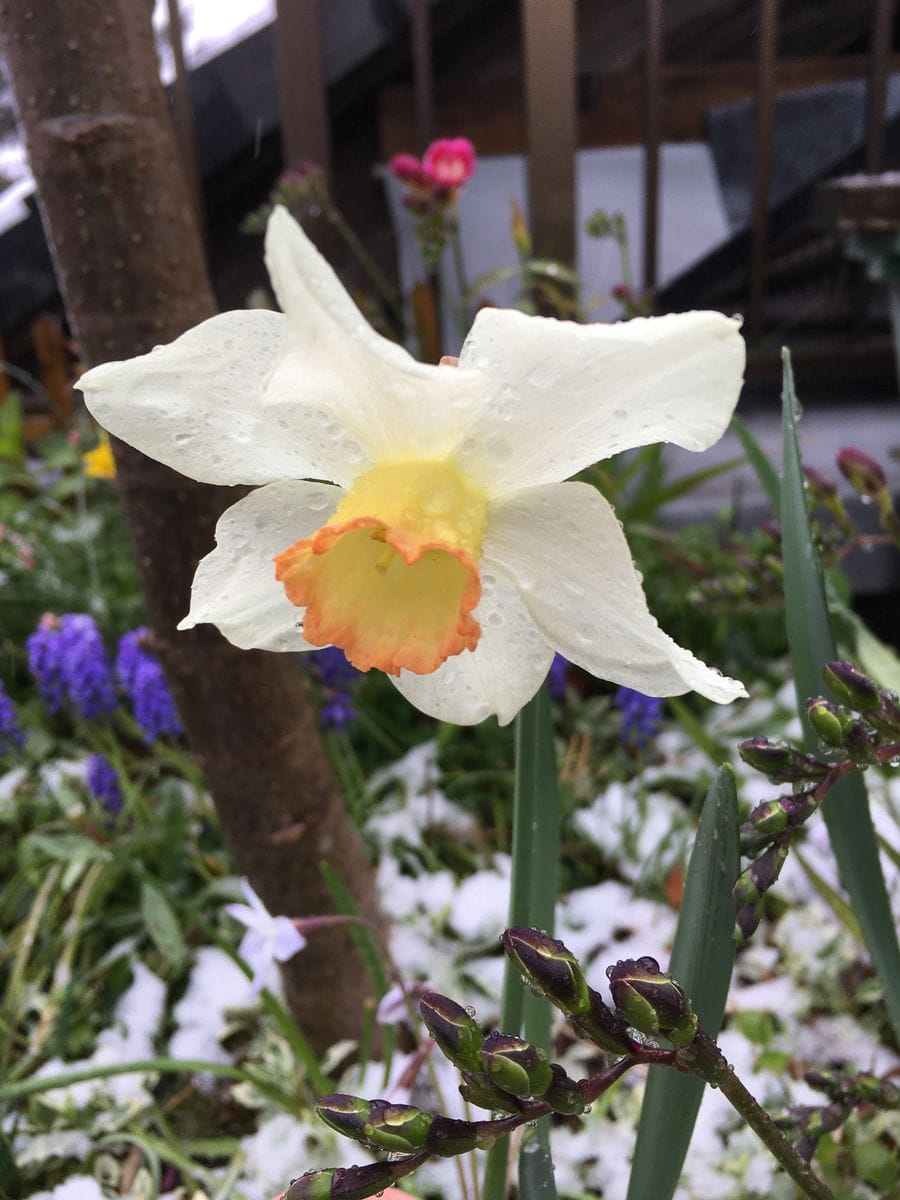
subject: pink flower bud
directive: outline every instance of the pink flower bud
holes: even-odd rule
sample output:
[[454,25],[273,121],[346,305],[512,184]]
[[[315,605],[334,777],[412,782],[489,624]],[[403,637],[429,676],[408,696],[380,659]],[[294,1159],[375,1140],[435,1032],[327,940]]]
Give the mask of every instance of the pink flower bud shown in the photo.
[[476,154],[474,146],[469,139],[462,137],[451,139],[437,139],[427,148],[422,163],[423,172],[432,184],[438,187],[457,190],[462,187],[473,175],[476,163]]
[[877,497],[886,489],[886,478],[881,465],[867,453],[855,447],[849,446],[839,450],[836,460],[838,467],[857,492],[864,496]]
[[421,163],[414,155],[404,153],[392,156],[388,164],[390,172],[400,181],[419,186],[427,186],[429,181]]

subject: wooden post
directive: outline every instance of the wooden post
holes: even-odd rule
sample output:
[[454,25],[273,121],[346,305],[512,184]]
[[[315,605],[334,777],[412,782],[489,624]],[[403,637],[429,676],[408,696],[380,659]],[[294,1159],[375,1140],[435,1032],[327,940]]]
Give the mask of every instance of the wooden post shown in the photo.
[[330,185],[332,178],[332,158],[327,103],[327,96],[319,5],[319,0],[277,0],[275,35],[283,157],[285,168],[297,168],[303,160],[312,162],[323,170]]
[[429,0],[410,0],[410,18],[412,38],[412,54],[418,153],[422,153],[435,136],[435,112],[430,10]]
[[778,32],[778,0],[759,0],[759,29],[757,55],[758,70],[753,208],[749,270],[748,339],[752,343],[760,339],[763,327],[763,307],[772,167],[772,150],[774,127],[775,78]]
[[576,0],[521,0],[528,163],[529,220],[535,251],[539,256],[557,258],[567,264],[575,264],[575,154],[577,147],[577,109]]
[[645,290],[654,292],[658,281],[659,173],[661,131],[661,78],[663,47],[663,0],[645,0],[645,45],[644,152],[644,244],[643,285]]

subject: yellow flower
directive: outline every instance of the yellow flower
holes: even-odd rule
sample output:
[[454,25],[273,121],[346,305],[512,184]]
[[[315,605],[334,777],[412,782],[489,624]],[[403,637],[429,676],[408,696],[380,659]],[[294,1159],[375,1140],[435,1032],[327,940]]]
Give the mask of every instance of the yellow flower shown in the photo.
[[737,400],[745,360],[738,321],[707,311],[588,327],[494,308],[480,311],[455,367],[423,365],[370,328],[330,268],[285,209],[275,209],[267,233],[267,264],[284,314],[258,310],[220,314],[147,356],[90,370],[79,382],[95,419],[123,440],[190,477],[213,484],[263,484],[227,511],[218,522],[216,549],[199,564],[184,628],[211,621],[237,646],[291,652],[335,643],[359,668],[386,670],[402,693],[425,712],[464,725],[493,714],[508,722],[540,686],[556,651],[598,676],[656,696],[694,690],[723,704],[745,693],[742,685],[707,667],[663,633],[650,613],[617,518],[596,488],[565,480],[594,461],[635,446],[666,440],[692,450],[706,449],[722,435]]
[[101,434],[98,444],[91,450],[82,455],[83,473],[89,477],[110,480],[116,479],[116,466],[109,440],[105,434]]

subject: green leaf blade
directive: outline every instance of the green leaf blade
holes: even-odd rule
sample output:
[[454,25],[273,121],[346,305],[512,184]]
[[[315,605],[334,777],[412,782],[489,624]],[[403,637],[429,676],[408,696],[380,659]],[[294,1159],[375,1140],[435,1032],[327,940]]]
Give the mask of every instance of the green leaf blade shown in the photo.
[[[714,1038],[721,1027],[734,958],[733,932],[736,910],[731,892],[739,872],[739,843],[737,796],[734,772],[729,766],[721,766],[706,797],[686,876],[685,887],[669,970],[685,989],[707,1033]],[[640,1120],[627,1200],[670,1200],[676,1189],[702,1099],[704,1084],[699,1078],[681,1075],[667,1068],[652,1067],[649,1071]]]
[[[805,501],[797,428],[798,407],[789,353],[784,350],[782,526],[787,633],[806,750],[815,752],[818,744],[806,718],[804,701],[825,691],[821,678],[822,665],[837,655],[829,619],[822,568],[812,537]],[[856,772],[839,781],[821,807],[842,881],[850,898],[874,966],[883,984],[886,1002],[895,1030],[900,1038],[900,952],[863,778]]]

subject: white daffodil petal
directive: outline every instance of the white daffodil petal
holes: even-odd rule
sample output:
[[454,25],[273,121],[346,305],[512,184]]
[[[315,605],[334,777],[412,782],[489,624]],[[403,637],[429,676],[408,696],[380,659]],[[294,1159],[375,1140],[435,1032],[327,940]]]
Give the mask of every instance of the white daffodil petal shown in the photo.
[[714,312],[697,312],[638,319],[614,325],[582,325],[505,310],[481,309],[461,351],[460,367],[478,371],[482,379],[479,409],[456,454],[459,462],[497,496],[517,487],[563,480],[590,464],[629,448],[665,440],[691,450],[705,450],[723,434],[737,402],[746,355],[738,321]]
[[482,598],[474,613],[481,626],[481,634],[475,651],[465,651],[449,658],[433,673],[421,676],[404,670],[392,681],[409,701],[428,715],[460,725],[474,724],[495,713],[501,724],[508,724],[520,709],[536,692],[545,678],[554,654],[553,649],[539,631],[513,585],[497,573],[486,558],[482,562]]
[[302,614],[286,597],[282,585],[275,579],[274,556],[313,532],[330,517],[343,492],[335,486],[299,481],[282,481],[259,488],[228,509],[220,518],[216,528],[216,548],[201,561],[193,580],[190,611],[178,629],[186,629],[205,622],[214,623],[228,640],[243,649],[255,648],[276,651],[303,651],[311,648],[295,627]]
[[100,365],[87,372],[78,383],[91,414],[111,433],[151,457],[193,479],[212,484],[254,484],[307,477],[332,478],[343,462],[341,431],[333,432],[327,415],[295,404],[268,406],[261,403],[263,384],[284,352],[287,326],[284,315],[263,310],[225,313],[209,319],[171,343],[131,360]]
[[295,408],[316,413],[322,427],[312,430],[340,450],[341,462],[325,476],[345,486],[374,461],[412,456],[438,458],[452,450],[471,417],[480,380],[474,374],[416,362],[403,347],[381,336],[368,324],[328,263],[284,208],[275,208],[266,231],[266,259],[274,289],[288,319],[287,350],[266,382],[263,403],[282,412]]
[[511,497],[493,502],[489,507],[489,529],[484,552],[516,585],[535,623],[549,642],[571,661],[597,676],[654,696],[678,695],[691,689],[721,704],[747,694],[742,685],[710,668],[665,634],[649,611],[621,526],[609,504],[592,486],[576,482],[527,488]]

